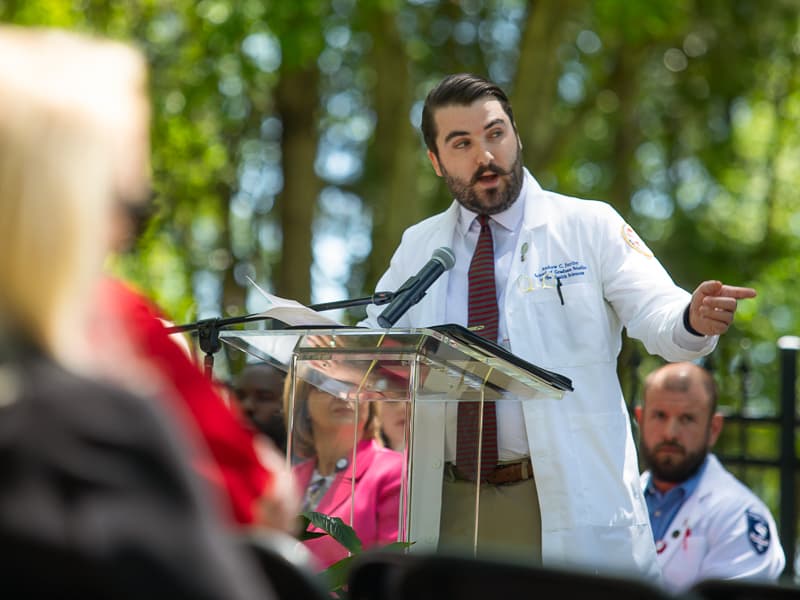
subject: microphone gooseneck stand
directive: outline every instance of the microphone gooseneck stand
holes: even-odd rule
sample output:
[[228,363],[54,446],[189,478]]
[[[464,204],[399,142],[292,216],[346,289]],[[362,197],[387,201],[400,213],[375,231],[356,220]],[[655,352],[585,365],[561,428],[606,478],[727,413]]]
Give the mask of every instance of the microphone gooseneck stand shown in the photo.
[[[396,292],[377,292],[371,296],[311,305],[307,307],[317,312],[372,304],[377,305],[390,304],[378,317],[378,324],[385,328],[389,328],[426,294],[429,287],[446,271],[455,265],[455,255],[448,246],[435,249],[431,258],[418,273],[412,276]],[[204,369],[207,376],[212,377],[214,354],[222,348],[219,338],[219,331],[226,326],[273,318],[260,313],[237,317],[204,319],[193,323],[167,328],[168,333],[197,331],[200,348],[205,352]]]
[[[220,350],[222,346],[219,336],[220,331],[228,326],[272,319],[273,317],[258,313],[243,316],[226,318],[214,317],[200,320],[196,322],[167,328],[167,334],[197,331],[199,347],[205,353],[204,362],[204,372],[207,377],[212,378],[214,359],[214,354]],[[388,303],[394,298],[395,292],[377,292],[371,296],[316,304],[307,307],[318,312],[343,308],[348,308],[370,304],[381,305]]]

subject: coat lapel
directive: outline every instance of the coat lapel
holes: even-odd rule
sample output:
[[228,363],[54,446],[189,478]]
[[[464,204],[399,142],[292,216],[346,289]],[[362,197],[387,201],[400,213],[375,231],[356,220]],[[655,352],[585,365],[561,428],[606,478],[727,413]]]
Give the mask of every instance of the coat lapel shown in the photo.
[[706,467],[706,471],[703,475],[698,486],[681,507],[666,532],[662,544],[657,543],[657,551],[660,564],[665,565],[674,554],[678,548],[691,533],[697,522],[697,515],[702,514],[702,506],[713,490],[707,483],[714,477],[716,459],[709,454],[710,462]]
[[[353,465],[349,466],[337,474],[329,489],[318,505],[317,512],[329,515],[333,515],[349,501],[351,495],[353,480]],[[375,450],[372,439],[360,442],[356,452],[355,479],[356,485],[372,462],[375,455]],[[349,513],[343,520],[350,525]]]
[[548,224],[550,204],[545,197],[539,184],[527,170],[524,170],[525,178],[519,201],[524,204],[523,220],[509,272],[509,278],[506,284],[506,304],[513,295],[510,291],[514,289],[517,278],[523,273],[530,275],[529,270],[540,264],[539,257],[540,250],[535,242],[535,230]]
[[[663,539],[656,542],[656,549],[660,564],[666,564],[679,547],[684,541],[686,535],[687,529],[690,529],[687,518],[686,505],[684,505],[673,520],[665,534]],[[687,503],[691,500],[690,498]]]
[[[425,312],[419,322],[438,324],[444,323],[446,316],[446,299],[449,282],[449,272],[445,272],[440,278],[436,285],[431,288],[428,292],[430,299],[419,304]],[[432,256],[434,251],[443,246],[450,248],[453,242],[454,231],[458,220],[458,203],[454,201],[451,205],[442,215],[442,223],[428,239],[423,255],[426,261]]]

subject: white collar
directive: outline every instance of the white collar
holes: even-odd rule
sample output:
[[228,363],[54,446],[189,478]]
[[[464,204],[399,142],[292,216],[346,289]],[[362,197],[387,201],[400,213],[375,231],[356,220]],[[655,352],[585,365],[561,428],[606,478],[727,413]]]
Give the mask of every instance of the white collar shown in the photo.
[[[523,169],[523,183],[518,196],[512,205],[505,210],[497,214],[491,215],[491,219],[509,231],[514,231],[523,220],[524,216],[525,199],[532,177],[529,179],[526,169]],[[473,221],[478,217],[477,213],[465,207],[459,203],[458,206],[459,210],[457,227],[462,235],[466,235],[470,228]]]

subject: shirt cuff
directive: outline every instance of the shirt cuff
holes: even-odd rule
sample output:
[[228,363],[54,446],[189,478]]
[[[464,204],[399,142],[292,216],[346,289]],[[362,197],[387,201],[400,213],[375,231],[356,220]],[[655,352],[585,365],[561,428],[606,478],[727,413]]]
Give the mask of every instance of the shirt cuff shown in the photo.
[[686,330],[687,331],[694,336],[699,337],[705,337],[704,334],[697,331],[691,326],[690,321],[690,305],[687,306],[683,314],[683,323]]
[[679,326],[675,327],[673,331],[673,342],[679,347],[692,352],[699,352],[704,350],[712,338],[699,333],[690,326],[688,316],[688,306],[683,315],[683,327]]

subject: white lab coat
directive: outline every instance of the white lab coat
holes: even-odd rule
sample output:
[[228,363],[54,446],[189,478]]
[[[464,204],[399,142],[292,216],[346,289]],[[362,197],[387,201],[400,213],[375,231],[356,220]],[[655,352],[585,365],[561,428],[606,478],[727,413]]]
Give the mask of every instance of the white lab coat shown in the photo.
[[[658,541],[656,547],[664,585],[672,591],[682,591],[705,579],[749,579],[776,580],[784,569],[785,559],[774,520],[769,510],[759,498],[722,466],[714,455],[709,455],[707,464],[696,489],[686,500],[670,524],[663,540]],[[643,491],[651,477],[649,471],[642,474],[641,480]]]
[[[523,400],[523,411],[542,515],[543,559],[544,565],[584,567],[594,571],[640,574],[657,580],[659,573],[646,505],[639,484],[637,453],[616,369],[623,326],[650,351],[671,361],[691,360],[712,351],[717,339],[692,336],[683,328],[682,317],[691,295],[675,285],[665,270],[612,207],[602,202],[579,200],[543,190],[527,171],[519,202],[525,202],[524,218],[506,288],[504,310],[512,352],[525,360],[569,377],[575,389],[560,399],[546,398]],[[415,510],[413,498],[411,538],[419,548],[429,548],[437,543],[446,414],[442,406],[429,405],[423,418],[416,414],[413,491],[422,510]],[[454,202],[447,210],[407,229],[388,269],[377,285],[377,290],[394,290],[423,266],[436,248],[452,245],[458,216],[458,204]],[[448,272],[430,287],[427,295],[394,325],[398,328],[431,326],[444,323]],[[560,277],[563,305],[555,287],[524,293],[516,283],[521,275],[537,282],[544,272]],[[363,324],[378,329],[377,318],[384,307],[370,306]]]

